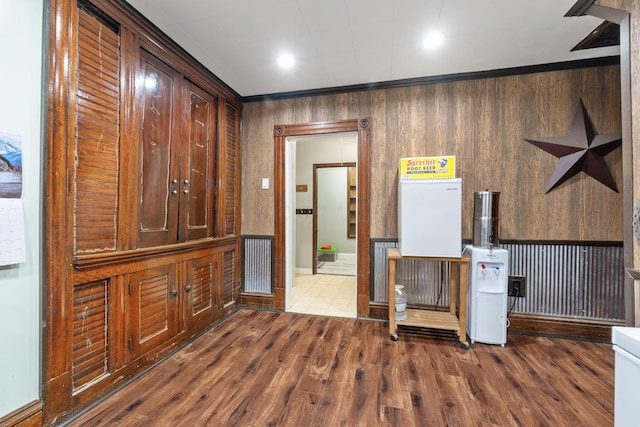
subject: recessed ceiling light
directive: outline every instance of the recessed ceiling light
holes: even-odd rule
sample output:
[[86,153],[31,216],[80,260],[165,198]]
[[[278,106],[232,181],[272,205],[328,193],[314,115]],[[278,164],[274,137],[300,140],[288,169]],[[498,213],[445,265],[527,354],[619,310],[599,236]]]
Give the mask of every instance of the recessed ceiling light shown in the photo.
[[282,54],[278,57],[277,61],[278,65],[283,68],[290,68],[293,66],[295,62],[292,56],[288,54]]
[[427,35],[423,41],[423,46],[426,48],[430,49],[435,48],[441,45],[444,41],[444,35],[440,32],[435,31],[428,34]]

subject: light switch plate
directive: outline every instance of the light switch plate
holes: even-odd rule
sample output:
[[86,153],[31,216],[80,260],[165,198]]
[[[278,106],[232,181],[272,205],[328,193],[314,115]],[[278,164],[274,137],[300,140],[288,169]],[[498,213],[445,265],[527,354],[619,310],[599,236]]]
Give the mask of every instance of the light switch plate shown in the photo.
[[263,190],[269,189],[269,178],[262,178],[262,182],[261,187]]

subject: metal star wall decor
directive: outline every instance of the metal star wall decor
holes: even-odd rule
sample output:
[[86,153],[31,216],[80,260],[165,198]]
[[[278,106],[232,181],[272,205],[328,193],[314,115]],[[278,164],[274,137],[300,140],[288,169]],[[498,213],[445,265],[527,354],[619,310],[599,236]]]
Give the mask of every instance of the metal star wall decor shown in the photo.
[[603,157],[620,146],[622,142],[621,134],[612,134],[598,135],[597,136],[581,99],[568,135],[564,137],[548,138],[525,138],[526,141],[559,158],[558,164],[551,178],[545,195],[581,171],[586,173],[618,193],[615,182]]

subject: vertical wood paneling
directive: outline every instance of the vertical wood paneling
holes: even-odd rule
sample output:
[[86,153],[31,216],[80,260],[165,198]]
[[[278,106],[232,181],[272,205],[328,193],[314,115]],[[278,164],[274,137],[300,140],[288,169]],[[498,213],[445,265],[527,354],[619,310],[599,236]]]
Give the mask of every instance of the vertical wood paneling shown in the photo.
[[109,300],[108,295],[108,280],[104,280],[76,286],[73,293],[73,347],[72,354],[73,360],[72,371],[74,391],[97,380],[108,372],[109,368],[108,350],[109,350],[107,329]]
[[120,99],[119,76],[120,71],[119,54],[119,36],[113,29],[105,25],[97,18],[81,10],[78,15],[78,63],[77,104],[75,150],[75,183],[74,218],[75,252],[79,253],[115,250],[117,234],[116,222],[118,201],[119,143],[119,115]]
[[[544,193],[558,159],[524,141],[525,137],[566,137],[579,100],[583,99],[598,133],[620,132],[620,68],[614,65],[525,75],[432,84],[420,86],[375,90],[354,98],[342,94],[250,103],[244,105],[243,151],[246,155],[243,166],[243,189],[242,228],[244,234],[273,235],[272,193],[259,190],[259,178],[272,174],[273,144],[273,125],[300,122],[297,120],[337,120],[355,117],[366,111],[372,123],[371,142],[371,237],[397,237],[397,163],[400,157],[446,154],[456,155],[458,175],[463,179],[463,237],[472,238],[473,192],[488,189],[501,192],[501,234],[504,239],[549,240],[603,240],[614,241],[622,239],[622,196],[582,173],[548,194]],[[621,149],[605,156],[617,184],[622,183]],[[360,103],[354,104],[349,99],[360,99]]]
[[[276,123],[281,123],[275,115],[276,107],[271,104],[248,104],[243,110],[242,118],[243,122],[242,151],[243,164],[242,169],[242,217],[249,214],[253,223],[252,234],[263,235],[273,235],[274,213],[274,192],[273,187],[269,190],[256,191],[260,188],[260,181],[262,177],[266,177],[273,181],[274,175],[274,145],[273,138],[274,132],[273,127]],[[242,229],[243,234],[247,234],[247,230],[243,224]],[[244,197],[245,192],[250,193],[251,197]],[[271,124],[268,126],[264,126],[266,122]],[[259,106],[263,108],[253,108]],[[257,216],[260,220],[256,221]]]
[[[397,221],[397,213],[396,209],[392,209],[393,204],[397,206],[397,192],[391,182],[388,182],[388,173],[373,173],[370,175],[371,197],[371,201],[370,211],[371,219],[387,218],[388,221],[393,223]],[[376,117],[383,117],[386,115],[387,103],[387,91],[383,90],[374,90],[372,96],[372,104],[371,108],[372,114]],[[380,120],[374,123],[375,131],[371,131],[371,147],[377,147],[385,143],[389,127],[386,120]],[[370,161],[370,167],[372,172],[385,170],[384,164],[385,160],[385,156],[376,149],[372,149]],[[370,222],[373,236],[383,236],[385,228],[380,220]],[[373,202],[376,191],[383,191],[387,196],[387,205]]]

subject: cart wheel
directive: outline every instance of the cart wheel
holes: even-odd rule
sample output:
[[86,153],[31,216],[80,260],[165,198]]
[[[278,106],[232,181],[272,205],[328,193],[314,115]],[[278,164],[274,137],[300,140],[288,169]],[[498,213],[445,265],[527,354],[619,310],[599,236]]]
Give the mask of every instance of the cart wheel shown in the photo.
[[470,348],[469,342],[465,341],[464,342],[460,342],[460,347],[466,350]]
[[390,338],[393,341],[397,341],[398,339],[398,335],[396,334],[392,334],[391,333]]

